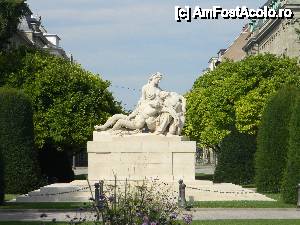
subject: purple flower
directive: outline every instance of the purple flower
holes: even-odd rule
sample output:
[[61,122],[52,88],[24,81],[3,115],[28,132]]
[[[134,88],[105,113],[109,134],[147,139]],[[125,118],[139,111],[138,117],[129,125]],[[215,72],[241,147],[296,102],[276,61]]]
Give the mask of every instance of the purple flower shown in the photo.
[[173,212],[170,216],[171,219],[176,219],[178,215],[176,212]]
[[143,219],[143,224],[141,225],[149,225],[149,218],[146,216],[144,216]]
[[157,225],[159,223],[155,222],[151,222],[150,225]]
[[185,223],[186,224],[191,224],[192,220],[192,215],[188,214],[187,214],[183,216],[183,220]]
[[109,196],[108,200],[111,202],[113,202],[115,198],[114,199],[114,195],[110,195],[112,196]]
[[136,214],[136,216],[141,217],[144,215],[139,211],[137,211]]

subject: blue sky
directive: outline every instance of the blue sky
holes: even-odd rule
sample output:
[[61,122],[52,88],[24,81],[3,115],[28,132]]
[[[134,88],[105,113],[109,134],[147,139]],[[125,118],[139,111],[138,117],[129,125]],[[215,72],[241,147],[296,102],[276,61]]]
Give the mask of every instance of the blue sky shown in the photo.
[[[33,13],[42,16],[42,21],[48,32],[57,34],[62,38],[61,45],[67,52],[72,53],[75,59],[86,69],[98,74],[103,78],[112,82],[111,90],[116,98],[121,102],[126,109],[132,109],[141,95],[138,90],[147,80],[150,74],[158,71],[164,74],[161,86],[165,90],[174,91],[183,94],[191,88],[195,80],[208,65],[208,60],[217,53],[219,49],[228,47],[239,34],[246,20],[198,20],[191,23],[177,23],[174,19],[174,5],[185,6],[194,6],[198,5],[203,8],[210,8],[215,5],[225,8],[233,8],[244,5],[255,9],[262,5],[266,0],[202,0],[195,1],[173,0],[92,0],[51,0],[46,1],[36,0],[27,0]],[[120,88],[122,86],[127,88]]]

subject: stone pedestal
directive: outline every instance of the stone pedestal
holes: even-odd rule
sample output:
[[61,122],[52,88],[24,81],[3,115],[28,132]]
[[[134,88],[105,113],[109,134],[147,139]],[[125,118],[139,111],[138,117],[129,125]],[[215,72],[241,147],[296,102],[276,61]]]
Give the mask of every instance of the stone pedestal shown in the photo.
[[114,136],[95,131],[93,135],[93,141],[88,142],[87,146],[88,158],[88,180],[114,180],[114,173],[118,180],[141,180],[158,178],[162,181],[168,182],[177,181],[182,178],[185,181],[195,181],[195,162],[196,142],[190,141],[183,137],[179,136],[161,136],[150,134],[144,134],[128,136]]

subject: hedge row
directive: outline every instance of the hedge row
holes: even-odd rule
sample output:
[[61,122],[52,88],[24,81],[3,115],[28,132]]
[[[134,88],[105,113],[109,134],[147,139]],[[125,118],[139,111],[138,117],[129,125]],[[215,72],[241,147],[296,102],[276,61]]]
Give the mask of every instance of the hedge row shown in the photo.
[[238,184],[248,184],[253,183],[254,175],[254,155],[256,147],[256,142],[255,137],[246,134],[242,134],[237,131],[232,131],[232,133],[223,140],[220,146],[220,153],[218,159],[218,163],[214,175],[214,182],[228,182]]
[[257,150],[255,159],[256,163],[256,173],[255,180],[258,191],[265,192],[279,192],[281,188],[281,182],[283,177],[283,173],[286,166],[286,158],[288,150],[289,128],[289,123],[292,112],[292,108],[298,90],[294,87],[285,87],[277,92],[269,101],[263,114],[261,126],[258,133],[257,142]]
[[4,200],[4,173],[3,168],[4,170],[3,158],[0,150],[0,205],[3,204]]
[[25,193],[39,186],[40,178],[41,178],[39,166],[37,158],[37,152],[34,148],[33,117],[31,103],[27,96],[21,92],[13,89],[0,88],[0,151],[2,155],[4,168],[4,173],[5,193]]
[[282,196],[285,202],[292,203],[297,203],[297,187],[300,182],[300,93],[295,102],[293,109],[293,114],[292,114],[289,126],[289,140],[288,144],[289,148],[287,156],[287,163],[285,171],[283,178],[282,187]]
[[288,203],[297,203],[297,186],[300,182],[300,100],[300,91],[295,87],[285,87],[276,93],[276,94],[269,102],[263,115],[262,122],[258,135],[258,147],[255,160],[256,168],[256,175],[255,180],[258,191],[267,192],[281,192],[284,201]]

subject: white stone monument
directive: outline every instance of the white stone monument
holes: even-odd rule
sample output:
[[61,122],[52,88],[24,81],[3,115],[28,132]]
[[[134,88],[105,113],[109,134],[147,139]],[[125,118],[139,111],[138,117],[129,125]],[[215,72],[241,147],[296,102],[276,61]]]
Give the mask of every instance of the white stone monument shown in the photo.
[[157,178],[162,181],[171,182],[183,179],[186,181],[195,181],[195,162],[196,142],[188,140],[180,135],[184,124],[185,117],[184,117],[186,102],[184,97],[174,92],[167,92],[160,89],[158,84],[163,76],[159,73],[154,73],[149,79],[148,83],[143,86],[141,98],[136,108],[129,116],[120,114],[112,116],[103,126],[95,126],[96,130],[93,135],[93,141],[87,143],[88,161],[88,176],[89,180],[113,180],[115,175],[120,180],[144,180]]
[[273,201],[262,195],[233,184],[214,184],[210,181],[195,180],[195,161],[196,143],[180,136],[184,123],[185,117],[184,117],[186,101],[184,97],[174,92],[167,92],[160,89],[158,84],[162,77],[161,73],[154,73],[150,78],[148,82],[142,89],[142,96],[135,109],[129,116],[120,114],[112,116],[104,125],[96,126],[93,135],[93,141],[88,142],[87,146],[88,156],[88,181],[80,180],[76,180],[70,183],[60,184],[52,184],[30,192],[26,195],[17,196],[16,202],[77,202],[86,201],[90,198],[94,183],[102,179],[107,186],[114,181],[116,175],[119,186],[124,180],[130,181],[136,184],[141,181],[157,179],[170,185],[174,192],[178,192],[178,182],[181,178],[187,186],[186,193],[186,197],[192,197],[197,201],[217,201],[240,200],[258,200]]

